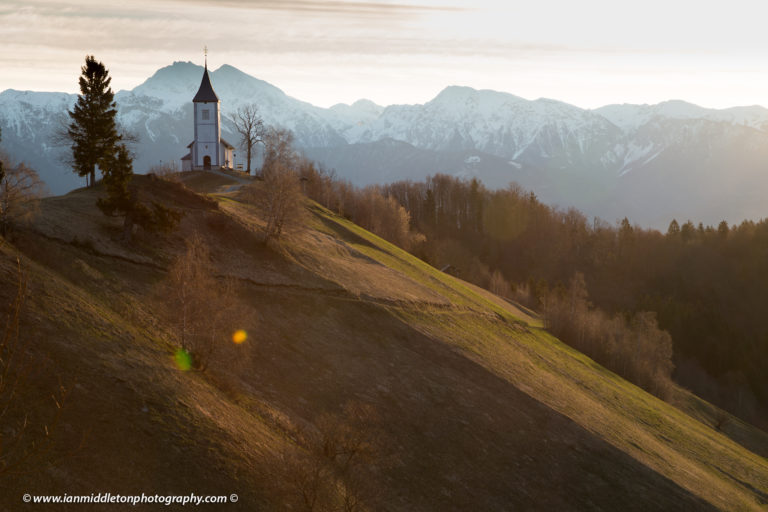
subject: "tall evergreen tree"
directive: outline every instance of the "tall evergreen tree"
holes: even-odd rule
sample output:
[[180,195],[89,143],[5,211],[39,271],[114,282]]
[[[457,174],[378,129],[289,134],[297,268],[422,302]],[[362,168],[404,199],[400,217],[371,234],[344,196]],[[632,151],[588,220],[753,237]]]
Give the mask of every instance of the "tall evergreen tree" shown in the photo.
[[729,227],[728,222],[724,220],[719,223],[719,224],[717,229],[718,233],[721,238],[727,238],[727,237],[729,233]]
[[78,175],[87,179],[90,187],[95,184],[95,172],[96,166],[102,167],[107,159],[114,154],[116,145],[122,139],[117,130],[116,119],[117,112],[113,92],[110,86],[111,78],[103,63],[99,62],[92,56],[86,56],[85,64],[81,69],[82,74],[79,80],[80,94],[73,110],[69,112],[71,122],[68,127],[68,135],[72,142],[73,169]]
[[677,219],[673,219],[670,223],[667,232],[667,236],[675,236],[679,234],[680,232],[680,228],[679,223],[675,220]]
[[131,189],[130,184],[133,177],[132,159],[126,146],[120,143],[112,154],[102,159],[104,175],[103,181],[107,194],[107,198],[100,198],[97,202],[97,206],[105,215],[115,217],[123,216],[123,241],[131,243],[134,225],[138,225],[148,231],[170,231],[175,228],[181,217],[181,213],[154,202],[151,209],[144,204],[140,202],[135,191]]

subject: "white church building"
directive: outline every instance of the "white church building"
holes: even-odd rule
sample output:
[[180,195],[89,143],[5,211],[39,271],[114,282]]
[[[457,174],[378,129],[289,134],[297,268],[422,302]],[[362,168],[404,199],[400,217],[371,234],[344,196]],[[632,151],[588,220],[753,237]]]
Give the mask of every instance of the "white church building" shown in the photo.
[[194,140],[187,146],[190,150],[188,154],[181,158],[181,171],[202,170],[209,170],[219,168],[233,169],[234,165],[234,147],[221,137],[221,124],[220,101],[212,86],[208,72],[206,59],[205,69],[199,89],[193,100],[194,128]]

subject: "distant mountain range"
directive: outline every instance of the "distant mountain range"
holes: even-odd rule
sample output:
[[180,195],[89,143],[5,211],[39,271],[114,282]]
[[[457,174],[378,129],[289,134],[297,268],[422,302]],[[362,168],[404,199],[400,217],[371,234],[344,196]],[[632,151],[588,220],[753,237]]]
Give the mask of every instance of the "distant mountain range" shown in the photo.
[[[503,187],[513,180],[534,191],[543,201],[564,207],[575,206],[588,214],[613,222],[625,216],[640,225],[664,228],[673,217],[711,223],[768,217],[768,204],[763,197],[768,188],[768,110],[758,106],[713,110],[675,100],[654,105],[610,105],[590,111],[547,98],[530,101],[507,93],[450,86],[424,105],[394,105],[383,108],[367,100],[321,108],[290,97],[272,85],[226,65],[211,73],[212,84],[221,100],[225,118],[243,104],[256,103],[266,123],[292,129],[298,146],[308,155],[359,186],[401,179],[419,180],[438,172],[481,179],[488,187]],[[139,173],[162,161],[179,160],[192,138],[192,101],[204,68],[190,63],[178,62],[163,68],[138,87],[116,93],[121,125],[138,136],[135,167]],[[0,94],[0,125],[3,137],[2,148],[17,160],[24,160],[37,169],[53,193],[59,194],[83,185],[63,161],[68,152],[55,142],[54,133],[67,123],[67,112],[77,95],[7,90]],[[223,137],[235,145],[238,141],[230,120],[223,120]]]

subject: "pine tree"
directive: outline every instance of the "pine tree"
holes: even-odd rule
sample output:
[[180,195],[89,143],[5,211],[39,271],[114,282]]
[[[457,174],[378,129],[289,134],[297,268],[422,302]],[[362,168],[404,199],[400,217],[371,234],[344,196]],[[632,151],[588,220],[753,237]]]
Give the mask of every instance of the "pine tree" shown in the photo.
[[132,160],[124,145],[120,145],[109,162],[102,161],[106,164],[103,183],[107,193],[107,198],[100,198],[97,203],[100,210],[107,216],[125,215],[124,226],[124,238],[129,240],[133,225],[133,215],[128,214],[134,210],[134,198],[129,188],[129,184],[133,174],[132,167]]
[[96,61],[95,56],[86,56],[86,64],[81,68],[82,76],[78,79],[81,93],[73,109],[69,114],[72,121],[69,125],[67,133],[72,143],[73,171],[86,178],[90,187],[95,184],[95,172],[96,166],[102,167],[105,162],[115,151],[115,147],[121,139],[117,129],[116,120],[117,111],[113,92],[110,86],[111,78],[103,63]]
[[675,220],[677,219],[673,219],[670,223],[670,224],[667,231],[667,236],[675,236],[679,234],[680,232],[680,228],[679,223]]
[[721,238],[727,238],[729,233],[729,226],[727,222],[728,221],[722,220],[719,224],[717,229],[718,233]]
[[114,217],[122,216],[124,220],[123,225],[123,241],[131,242],[134,225],[138,225],[148,231],[170,231],[175,228],[181,217],[180,213],[154,202],[152,209],[141,203],[129,185],[133,177],[132,164],[132,159],[127,148],[122,144],[117,147],[115,152],[102,160],[104,175],[103,181],[107,194],[107,198],[100,198],[97,202],[97,206],[105,215]]

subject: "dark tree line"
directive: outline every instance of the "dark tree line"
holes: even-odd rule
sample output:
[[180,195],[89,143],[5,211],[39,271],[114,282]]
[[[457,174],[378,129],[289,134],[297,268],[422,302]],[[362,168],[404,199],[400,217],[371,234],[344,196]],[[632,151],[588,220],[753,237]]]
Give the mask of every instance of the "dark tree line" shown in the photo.
[[[722,221],[717,227],[673,220],[666,233],[634,226],[625,218],[614,226],[598,219],[589,220],[576,209],[561,210],[541,203],[535,195],[514,184],[502,190],[488,190],[477,180],[464,180],[438,174],[421,182],[405,181],[360,190],[311,165],[303,172],[309,179],[306,192],[314,199],[365,226],[366,217],[382,217],[381,213],[365,214],[365,205],[375,203],[366,197],[377,193],[385,200],[392,199],[405,210],[409,233],[402,245],[439,269],[450,264],[464,279],[505,292],[544,312],[545,298],[564,293],[575,274],[582,273],[591,303],[604,311],[607,319],[623,314],[631,329],[634,315],[651,311],[658,321],[658,328],[671,334],[674,350],[675,380],[700,395],[753,421],[768,421],[768,374],[762,368],[768,353],[768,322],[764,313],[768,308],[768,220],[748,221],[732,226]],[[425,236],[414,239],[413,233]]]

